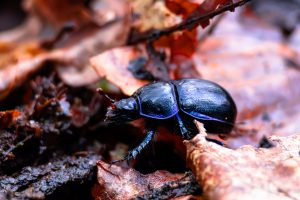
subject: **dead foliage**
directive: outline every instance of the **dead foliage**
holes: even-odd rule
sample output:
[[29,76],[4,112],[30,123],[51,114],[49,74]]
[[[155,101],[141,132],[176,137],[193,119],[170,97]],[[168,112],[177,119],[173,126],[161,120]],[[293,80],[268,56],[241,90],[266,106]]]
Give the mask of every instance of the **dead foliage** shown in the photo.
[[202,186],[204,196],[210,199],[236,199],[237,196],[242,199],[264,199],[268,198],[277,199],[297,199],[300,193],[297,183],[300,175],[298,168],[300,162],[299,155],[300,140],[299,135],[292,135],[288,137],[283,137],[273,136],[267,139],[275,146],[271,148],[255,148],[249,145],[243,146],[235,150],[229,149],[216,144],[207,142],[205,138],[205,133],[202,132],[190,141],[186,141],[187,151],[187,163],[193,171],[199,184]]
[[172,198],[189,194],[200,194],[201,191],[195,183],[195,179],[191,173],[185,175],[179,174],[172,174],[166,171],[157,171],[151,174],[143,175],[133,169],[128,169],[124,168],[114,165],[110,165],[100,161],[97,163],[98,167],[98,184],[94,188],[93,196],[97,199],[152,199],[161,198],[165,199]]
[[[299,147],[300,91],[299,82],[300,56],[299,1],[259,0],[119,0],[58,1],[26,0],[21,3],[14,0],[0,2],[0,199],[193,199],[253,199],[298,199],[300,191],[297,187],[299,158]],[[184,78],[201,78],[213,81],[223,86],[233,96],[238,108],[238,117],[233,131],[228,135],[207,135],[212,139],[224,142],[224,147],[206,140],[204,130],[192,140],[183,142],[181,137],[169,132],[177,130],[172,124],[160,127],[152,144],[125,168],[126,164],[114,165],[106,164],[113,160],[122,158],[144,138],[144,120],[123,124],[109,124],[105,120],[105,114],[110,103],[103,95],[97,93],[97,88],[101,87],[104,93],[117,100],[130,95],[148,82],[174,80]]]

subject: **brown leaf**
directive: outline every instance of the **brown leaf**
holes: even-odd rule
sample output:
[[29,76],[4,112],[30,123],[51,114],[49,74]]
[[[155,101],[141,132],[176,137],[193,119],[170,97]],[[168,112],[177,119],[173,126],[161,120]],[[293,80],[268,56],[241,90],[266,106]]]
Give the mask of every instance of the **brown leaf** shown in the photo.
[[[157,27],[151,23],[147,28],[141,28],[143,24],[147,24],[153,18],[157,16],[157,14],[150,14],[150,19],[146,19],[147,23],[140,23],[134,26],[128,41],[129,44],[134,44],[145,40],[152,41],[159,40],[155,42],[155,46],[169,49],[171,53],[171,62],[175,61],[176,56],[185,56],[189,58],[195,53],[197,42],[197,31],[196,27],[200,24],[205,27],[209,24],[209,20],[214,16],[216,16],[216,13],[220,14],[218,8],[223,6],[222,12],[232,9],[247,2],[245,1],[241,1],[234,3],[230,0],[219,0],[199,2],[196,1],[166,0],[165,5],[173,14],[180,15],[183,20],[178,20],[174,23],[177,20],[172,20],[174,25],[170,25],[168,26],[164,24]],[[156,5],[153,1],[141,1],[137,0],[134,2],[144,2],[134,7],[142,7],[145,12],[138,13],[141,19],[144,15]],[[171,14],[164,10],[166,16],[170,16]],[[168,21],[164,19],[165,20],[153,20],[156,21]],[[173,16],[173,18],[177,18]]]
[[176,15],[170,12],[167,8],[164,2],[160,1],[146,0],[133,0],[132,2],[132,6],[133,12],[139,16],[138,20],[135,21],[133,25],[137,30],[142,31],[147,31],[153,29],[160,29],[168,27],[174,25],[178,23],[179,19]]
[[183,177],[181,174],[172,174],[166,171],[157,171],[151,174],[143,175],[133,169],[125,169],[115,165],[110,165],[100,161],[97,162],[98,168],[98,176],[97,174],[99,184],[96,189],[94,187],[93,195],[97,200],[104,199],[110,199],[123,200],[135,198],[137,195],[141,195],[152,189],[158,188],[171,181],[177,180]]
[[166,0],[165,3],[166,3],[166,7],[172,12],[178,15],[181,15],[186,18],[186,17],[194,11],[199,5],[200,4],[193,1],[179,0]]
[[174,62],[177,56],[184,56],[188,58],[190,58],[195,52],[197,48],[197,31],[198,30],[194,29],[192,30],[188,30],[175,34],[168,36],[163,37],[156,41],[155,45],[159,47],[166,47],[170,48],[171,54],[171,61],[173,61]]
[[123,47],[121,48],[116,48],[105,52],[97,56],[93,57],[90,61],[92,65],[93,65],[100,77],[105,77],[121,89],[124,94],[130,95],[134,92],[139,88],[149,82],[146,81],[138,80],[133,77],[132,73],[128,70],[129,62],[138,57],[144,54],[134,47]]
[[2,49],[2,51],[0,55],[0,69],[2,69],[6,67],[7,65],[19,63],[18,62],[21,60],[29,59],[34,57],[44,52],[45,52],[39,45],[38,43],[32,43],[25,43],[21,45],[17,46],[16,44],[6,44],[6,49]]
[[[218,7],[230,4],[234,2],[232,0],[206,0],[198,6],[187,18],[187,19],[191,19],[205,14],[213,11],[217,9]],[[200,25],[204,28],[209,25],[209,20],[203,22],[201,22]]]
[[[39,37],[38,35],[40,32],[42,28],[42,23],[37,16],[29,16],[24,22],[23,24],[11,30],[3,31],[5,32],[0,32],[0,43],[18,43],[29,42],[36,39],[35,37]],[[0,44],[1,47],[0,48],[2,47],[2,44]]]
[[89,59],[96,54],[116,46],[122,45],[125,43],[126,31],[124,27],[123,21],[121,21],[105,28],[103,30],[93,31],[92,36],[87,35],[79,42],[74,40],[70,46],[52,52],[55,56],[54,60],[62,62],[67,63],[67,67],[66,65],[59,67],[59,74],[64,82],[71,86],[77,87],[87,85],[96,82],[99,78],[99,77],[89,63]]
[[[82,33],[82,37],[79,41],[74,38],[70,38],[70,43],[64,47],[48,52],[44,52],[34,56],[25,56],[26,54],[22,50],[20,58],[16,64],[14,59],[11,59],[10,62],[14,61],[1,70],[0,68],[0,98],[4,98],[11,90],[18,86],[27,79],[29,75],[40,69],[46,61],[52,61],[62,63],[71,67],[69,68],[65,66],[59,69],[59,76],[68,84],[74,86],[80,86],[89,84],[97,81],[99,77],[88,63],[88,59],[100,51],[122,43],[126,40],[120,36],[121,29],[124,34],[123,23],[121,22],[100,30],[94,30],[96,29],[89,30],[89,34],[85,33]],[[114,31],[114,35],[110,33]],[[80,67],[73,67],[78,66]]]
[[[156,46],[169,48],[171,52],[171,62],[177,61],[179,61],[175,58],[179,56],[183,57],[182,56],[189,58],[193,55],[196,50],[197,42],[197,29],[193,29],[189,30],[185,30],[169,36],[162,37],[157,41],[155,43]],[[198,3],[189,1],[177,0],[168,0],[164,3],[169,10],[177,15],[181,15],[184,19],[185,18],[196,9],[199,5]]]
[[48,58],[45,54],[41,54],[41,55],[33,57],[34,58],[23,60],[23,61],[16,64],[9,65],[5,68],[0,70],[0,99],[4,98],[9,94],[11,90],[20,85],[23,81],[27,79],[30,74],[38,70],[42,65]]
[[65,23],[73,22],[77,24],[75,25],[80,25],[85,24],[92,20],[89,11],[85,5],[84,6],[84,1],[78,0],[53,0],[49,1],[37,0],[32,0],[31,5],[27,5],[27,6],[30,11],[30,12],[34,12],[45,21],[49,23],[53,26],[57,28],[59,28],[63,27]]
[[4,128],[2,129],[9,127],[17,118],[17,117],[21,115],[21,112],[17,110],[11,110],[9,111],[4,111],[0,112],[0,125],[1,129]]
[[244,146],[236,150],[229,149],[211,142],[207,142],[204,134],[199,134],[190,141],[185,141],[187,148],[187,163],[194,173],[197,179],[198,183],[202,186],[204,194],[207,198],[217,200],[217,199],[228,200],[239,198],[240,199],[284,199],[298,199],[300,192],[298,185],[300,174],[299,168],[300,162],[299,152],[300,146],[300,135],[294,135],[287,137],[281,137],[273,136],[268,139],[277,146],[269,149],[258,149],[251,146]]
[[[124,44],[129,30],[124,18],[117,19],[113,18],[100,28],[93,25],[86,26],[83,30],[78,30],[66,38],[60,43],[59,48],[52,50],[46,50],[41,47],[42,42],[40,30],[40,21],[35,17],[30,17],[21,27],[14,31],[7,31],[0,34],[0,99],[4,98],[9,94],[11,90],[19,86],[33,73],[40,69],[46,61],[52,61],[65,64],[59,70],[60,77],[68,84],[74,86],[81,86],[93,83],[98,80],[99,77],[88,63],[90,57],[100,52],[110,48]],[[66,20],[70,17],[76,17],[76,10],[82,7],[82,1],[75,3],[74,7],[70,8],[69,13],[65,13],[67,16],[53,15],[58,18],[52,23],[64,24],[60,20]],[[43,8],[41,12],[46,8],[46,13],[57,7],[61,1],[50,1],[51,6],[47,9],[47,4],[40,1],[33,1]],[[127,13],[125,2],[119,4],[119,9],[123,8],[123,13]],[[102,10],[108,11],[113,8],[111,4],[110,7],[101,7]],[[62,7],[66,6],[68,0],[61,3]],[[93,12],[98,11],[94,3]],[[25,36],[21,37],[23,33]],[[55,10],[61,10],[61,8]],[[18,33],[22,33],[20,36]]]
[[93,18],[93,19],[98,25],[102,25],[107,23],[118,18],[124,18],[128,15],[128,11],[130,8],[128,1],[128,0],[95,0],[91,1],[89,6],[92,12]]

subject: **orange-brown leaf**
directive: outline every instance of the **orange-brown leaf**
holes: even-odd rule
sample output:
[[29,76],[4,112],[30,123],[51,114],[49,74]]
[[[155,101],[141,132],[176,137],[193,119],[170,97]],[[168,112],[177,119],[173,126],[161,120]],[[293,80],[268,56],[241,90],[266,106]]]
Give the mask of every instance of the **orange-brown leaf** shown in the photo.
[[8,111],[4,111],[0,112],[0,128],[3,129],[9,127],[17,118],[18,117],[21,115],[21,112],[17,110],[10,110]]
[[176,181],[184,176],[181,174],[172,174],[166,171],[157,171],[151,174],[145,175],[141,174],[137,171],[133,169],[127,169],[114,165],[110,165],[105,163],[99,160],[97,164],[98,168],[98,172],[97,176],[99,185],[95,187],[93,191],[93,196],[98,200],[105,199],[127,200],[144,194],[152,189],[158,188],[171,181]]
[[188,165],[192,170],[196,176],[198,183],[202,186],[204,195],[210,199],[221,200],[233,200],[237,198],[242,199],[256,199],[261,200],[269,198],[276,200],[288,200],[297,199],[300,195],[300,190],[298,186],[298,182],[300,178],[300,173],[299,169],[300,161],[299,153],[300,143],[300,134],[287,137],[281,137],[273,136],[268,138],[277,146],[269,149],[258,149],[251,146],[244,146],[236,150],[229,149],[211,142],[207,142],[203,134],[199,134],[190,141],[185,141],[187,148],[187,159]]
[[184,18],[186,17],[198,7],[200,5],[197,3],[195,3],[191,1],[183,0],[166,0],[165,3],[167,8],[172,12],[178,15],[182,15]]
[[134,92],[139,88],[149,82],[146,81],[138,80],[133,77],[132,73],[128,70],[129,62],[141,55],[143,55],[143,53],[132,47],[122,47],[120,48],[116,48],[105,52],[97,56],[91,58],[90,62],[94,67],[99,75],[100,77],[105,77],[110,81],[120,88],[125,94],[130,95]]

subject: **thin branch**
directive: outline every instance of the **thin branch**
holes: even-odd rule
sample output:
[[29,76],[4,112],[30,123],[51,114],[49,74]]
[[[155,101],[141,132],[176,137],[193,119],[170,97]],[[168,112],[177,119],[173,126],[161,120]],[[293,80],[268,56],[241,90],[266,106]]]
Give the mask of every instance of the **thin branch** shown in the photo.
[[4,159],[5,160],[9,159],[9,155],[16,149],[22,146],[28,141],[33,138],[34,135],[29,135],[24,138],[26,139],[24,139],[16,144],[16,145],[11,146],[8,150],[2,153],[4,155],[2,155]]
[[223,6],[213,11],[203,15],[190,18],[176,25],[172,26],[171,27],[159,30],[155,29],[141,33],[132,33],[131,37],[129,37],[128,44],[131,45],[146,41],[154,41],[158,39],[163,36],[169,35],[174,32],[179,31],[181,31],[190,28],[188,27],[193,27],[204,21],[205,21],[209,20],[218,15],[224,12],[233,10],[237,7],[241,6],[252,0],[240,0],[238,2]]
[[208,26],[206,30],[204,30],[203,34],[200,36],[198,41],[200,42],[198,43],[201,43],[207,39],[208,37],[212,35],[219,24],[222,20],[224,16],[225,15],[220,15],[218,16],[217,16],[213,22]]

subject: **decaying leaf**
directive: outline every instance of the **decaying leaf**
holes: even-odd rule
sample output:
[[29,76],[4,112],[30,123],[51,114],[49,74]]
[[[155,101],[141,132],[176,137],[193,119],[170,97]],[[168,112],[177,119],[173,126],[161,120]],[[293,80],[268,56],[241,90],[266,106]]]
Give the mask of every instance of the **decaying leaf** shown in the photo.
[[[209,20],[218,14],[226,11],[231,10],[248,2],[248,0],[244,0],[233,2],[229,0],[219,1],[204,1],[198,2],[180,1],[182,0],[174,1],[171,0],[166,2],[166,6],[172,11],[176,14],[182,16],[184,20],[174,25],[160,30],[153,28],[148,31],[141,32],[137,31],[137,28],[133,29],[128,41],[129,44],[135,44],[144,41],[156,41],[156,47],[164,47],[170,50],[171,54],[172,61],[174,57],[182,54],[188,58],[191,57],[196,50],[197,36],[197,30],[192,30],[200,24],[204,27],[209,24]],[[183,37],[185,46],[175,45],[177,41],[178,43],[180,37]],[[184,47],[188,48],[184,51]]]
[[137,80],[128,69],[129,63],[134,59],[144,54],[143,52],[133,47],[123,47],[121,48],[116,48],[105,52],[97,56],[93,57],[90,61],[97,71],[99,76],[103,77],[105,76],[107,80],[111,81],[113,83],[121,89],[124,94],[130,95],[134,92],[139,88],[147,83],[147,81]]
[[[300,36],[298,0],[285,1],[275,0],[255,1],[234,13],[222,14],[245,4],[251,0],[61,0],[22,0],[27,16],[23,25],[0,33],[0,199],[84,199],[88,198],[103,199],[249,199],[299,199],[299,164],[300,135],[291,135],[300,131],[300,104],[299,70],[300,66]],[[128,96],[149,81],[185,78],[204,78],[218,83],[231,93],[238,107],[238,119],[230,138],[225,141],[225,147],[207,141],[204,129],[192,140],[186,141],[188,166],[194,171],[183,174],[170,173],[186,171],[184,160],[185,152],[181,137],[167,134],[163,127],[159,128],[153,153],[139,157],[132,166],[144,173],[158,169],[166,169],[145,175],[135,170],[107,164],[98,159],[114,160],[122,158],[131,147],[143,137],[142,120],[134,122],[136,127],[131,124],[117,125],[103,121],[108,103],[95,92],[96,83],[102,76],[117,86]],[[217,22],[199,39],[202,29],[218,14]],[[123,142],[127,144],[124,149],[117,147],[112,151],[114,145]],[[120,99],[120,94],[108,89],[113,98]],[[105,80],[99,84],[105,88],[108,84]],[[64,27],[69,27],[67,34],[63,34]],[[9,19],[2,16],[0,23],[4,21]],[[98,177],[95,176],[97,159]],[[208,136],[215,140],[219,136]],[[171,128],[177,128],[170,123]]]
[[3,69],[0,70],[0,99],[4,98],[9,94],[11,90],[20,85],[25,80],[29,77],[29,75],[37,71],[47,59],[47,55],[46,57],[45,54],[41,54],[43,55],[36,56],[30,59],[22,60],[24,61],[19,62],[16,64],[9,65]]
[[[11,90],[19,86],[32,74],[36,72],[43,67],[45,62],[50,61],[56,63],[62,64],[59,70],[60,77],[68,84],[74,86],[80,86],[94,83],[99,78],[88,62],[90,57],[107,49],[124,44],[130,27],[126,23],[124,18],[114,18],[98,27],[92,24],[86,25],[85,29],[81,30],[77,30],[66,38],[60,45],[52,50],[44,49],[42,45],[44,41],[39,34],[33,35],[27,39],[30,43],[18,42],[19,37],[15,37],[15,40],[7,44],[6,40],[12,33],[9,31],[2,33],[0,39],[4,39],[0,43],[0,99],[4,99]],[[49,9],[42,1],[34,1],[34,3],[46,9],[42,12],[48,13],[60,4],[60,1],[53,1]],[[61,26],[68,17],[73,17],[76,10],[66,14],[65,18],[54,15],[53,23]],[[31,22],[26,23],[26,31],[39,27],[39,23]],[[118,5],[122,7],[125,13],[127,12],[125,3]],[[101,9],[113,9],[111,8],[101,7]],[[68,0],[62,5],[67,6]],[[78,2],[78,6],[82,4],[82,2]]]
[[[83,1],[79,0],[64,0],[60,1],[54,0],[50,1],[36,0],[31,0],[26,2],[26,6],[29,11],[36,14],[40,17],[46,22],[50,23],[53,26],[57,28],[61,28],[66,23],[73,22],[77,24],[75,25],[82,25],[87,23],[91,21],[91,14],[86,6],[85,6]],[[65,12],[60,12],[63,10]]]
[[54,61],[61,62],[65,64],[59,68],[59,74],[63,81],[69,85],[76,87],[87,85],[96,82],[99,78],[99,77],[89,63],[89,59],[93,56],[104,51],[124,44],[126,39],[128,28],[124,28],[124,21],[119,21],[108,25],[103,30],[99,30],[94,28],[91,35],[85,35],[80,42],[80,44],[76,41],[76,37],[72,40],[71,45],[64,48],[59,49],[56,51],[52,52],[55,56]]
[[139,19],[138,21],[134,23],[134,27],[140,31],[147,31],[153,29],[159,29],[168,27],[174,25],[180,21],[181,21],[181,19],[171,12],[168,9],[163,1],[145,0],[132,0],[132,8],[135,13],[139,15]]
[[2,128],[6,128],[13,124],[17,118],[21,114],[20,111],[16,110],[11,110],[9,111],[4,111],[0,112],[0,127]]
[[[66,47],[60,48],[50,52],[43,53],[31,58],[21,59],[19,62],[8,65],[4,69],[0,70],[0,95],[4,98],[9,91],[18,86],[25,80],[27,79],[29,75],[35,72],[41,68],[46,61],[51,61],[60,63],[64,63],[70,66],[80,66],[79,69],[75,67],[71,68],[64,66],[64,69],[59,70],[60,75],[64,81],[70,85],[80,86],[92,83],[99,79],[98,77],[91,67],[88,63],[88,59],[99,51],[99,46],[108,48],[117,44],[112,42],[115,38],[110,32],[115,30],[117,35],[122,28],[122,24],[118,24],[109,28],[104,29],[104,31],[96,31],[95,29],[91,31],[92,37],[91,35],[87,35],[78,42],[72,44]],[[122,43],[123,39],[119,38],[118,42]],[[89,78],[83,78],[83,74],[84,75]]]
[[129,200],[127,199],[149,199],[162,198],[166,199],[171,197],[175,197],[193,193],[199,195],[200,191],[193,179],[193,175],[189,174],[185,176],[182,174],[173,174],[166,171],[157,171],[151,174],[145,175],[141,174],[133,169],[127,169],[114,165],[110,165],[100,161],[97,162],[98,168],[98,184],[94,187],[93,191],[93,195],[97,200],[104,199]]
[[300,175],[299,167],[300,163],[299,151],[300,147],[300,135],[298,134],[285,137],[272,136],[268,139],[276,146],[268,149],[260,148],[255,148],[251,146],[244,146],[236,150],[229,149],[211,142],[207,142],[205,138],[205,134],[199,134],[190,141],[185,141],[187,148],[187,161],[188,165],[192,170],[196,177],[198,182],[203,188],[203,195],[207,198],[217,200],[233,200],[237,198],[242,199],[256,199],[260,200],[267,199],[290,200],[298,199],[300,195],[300,190],[298,186]]
[[94,21],[99,25],[103,25],[113,20],[117,20],[119,19],[126,18],[128,14],[128,10],[130,10],[130,6],[129,1],[132,1],[130,0],[94,0],[90,2],[90,6],[89,6],[92,12],[93,17],[93,21]]

